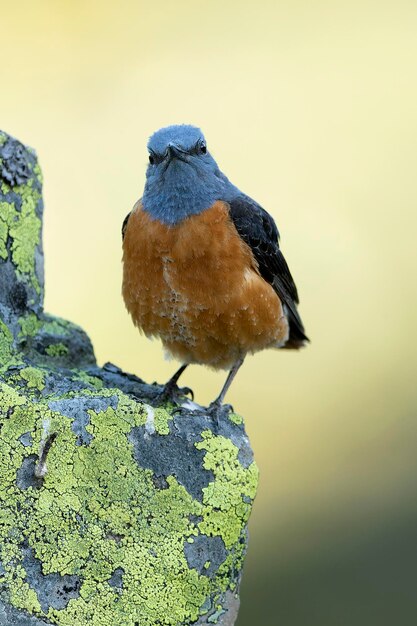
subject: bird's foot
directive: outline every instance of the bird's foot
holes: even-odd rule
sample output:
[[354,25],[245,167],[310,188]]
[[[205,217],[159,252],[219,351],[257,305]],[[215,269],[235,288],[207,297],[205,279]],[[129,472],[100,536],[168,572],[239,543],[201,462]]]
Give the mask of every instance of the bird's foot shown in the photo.
[[196,405],[192,406],[188,403],[176,407],[173,412],[174,414],[179,415],[183,414],[189,416],[193,414],[211,418],[213,426],[213,432],[219,432],[220,421],[226,419],[233,410],[233,407],[229,404],[222,405],[218,401],[214,401],[207,407],[200,407]]
[[213,422],[214,428],[216,432],[219,430],[220,420],[227,419],[230,413],[233,412],[233,407],[229,404],[222,404],[215,400],[207,407],[206,412],[211,418]]
[[169,382],[163,386],[161,391],[155,397],[154,401],[157,406],[160,406],[169,402],[175,405],[180,405],[184,400],[187,396],[190,396],[192,401],[194,398],[194,394],[192,389],[188,387],[179,387],[175,384]]

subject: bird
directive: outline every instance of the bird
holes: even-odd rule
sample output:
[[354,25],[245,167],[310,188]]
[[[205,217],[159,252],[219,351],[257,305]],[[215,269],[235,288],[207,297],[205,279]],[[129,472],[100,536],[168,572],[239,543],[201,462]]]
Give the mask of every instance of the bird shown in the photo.
[[297,306],[299,302],[297,289],[280,247],[280,236],[274,220],[258,203],[241,191],[223,174],[209,150],[204,135],[198,127],[186,123],[162,128],[153,133],[148,142],[148,163],[143,194],[123,221],[122,229],[123,251],[122,295],[133,322],[147,337],[160,339],[167,354],[182,362],[181,366],[163,387],[159,401],[177,400],[178,379],[190,364],[201,364],[217,370],[228,370],[228,375],[219,395],[205,410],[217,423],[222,415],[232,410],[231,405],[223,405],[224,398],[246,356],[267,348],[298,349],[309,343]]

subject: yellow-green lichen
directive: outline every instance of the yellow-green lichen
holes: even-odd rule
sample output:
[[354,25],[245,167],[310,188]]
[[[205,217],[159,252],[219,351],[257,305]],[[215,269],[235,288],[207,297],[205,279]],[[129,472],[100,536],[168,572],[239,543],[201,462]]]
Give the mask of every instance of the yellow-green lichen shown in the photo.
[[39,183],[42,185],[43,181],[43,176],[42,171],[38,162],[37,161],[33,168],[33,172],[35,175]]
[[[203,489],[203,500],[204,506],[203,519],[199,524],[200,531],[209,536],[221,535],[227,549],[238,542],[242,529],[249,518],[251,507],[250,503],[255,497],[258,479],[258,469],[254,462],[247,468],[243,467],[238,459],[239,450],[228,438],[213,435],[212,431],[204,431],[202,434],[203,440],[195,444],[197,449],[206,451],[203,464],[206,469],[214,472],[215,480]],[[246,503],[244,497],[249,501]]]
[[74,379],[79,380],[89,385],[98,390],[101,390],[103,387],[103,383],[101,379],[95,376],[90,375],[83,370],[73,370]]
[[78,329],[80,328],[64,319],[58,317],[54,317],[46,320],[42,326],[42,330],[47,333],[59,336],[65,336],[71,333],[74,329]]
[[11,386],[5,383],[0,381],[0,395],[2,402],[2,409],[6,409],[14,410],[15,407],[23,405],[27,403],[27,399],[23,396]]
[[158,434],[163,435],[168,435],[170,431],[169,428],[169,423],[172,419],[172,415],[164,408],[157,408],[153,409],[154,413],[154,424],[155,430]]
[[[132,429],[141,426],[153,436],[172,436],[172,415],[164,408],[151,409],[116,389],[103,387],[103,381],[82,370],[64,370],[71,388],[70,379],[86,383],[90,389],[69,392],[59,397],[44,397],[46,369],[26,366],[7,373],[10,385],[0,384],[1,408],[8,413],[1,425],[0,451],[0,560],[3,566],[2,584],[14,606],[60,626],[155,625],[175,626],[190,623],[209,613],[210,623],[216,623],[222,613],[219,593],[234,589],[237,572],[241,569],[246,547],[245,535],[250,506],[256,490],[257,472],[254,463],[246,468],[239,463],[237,447],[226,438],[205,430],[195,448],[204,452],[203,466],[214,478],[203,490],[202,502],[194,498],[174,476],[167,476],[163,489],[151,470],[140,466],[129,438]],[[22,550],[23,545],[29,546],[44,575],[76,576],[80,579],[79,595],[71,599],[65,608],[45,608],[32,585]],[[221,537],[227,551],[227,557],[212,575],[210,560],[203,564],[201,573],[189,565],[183,546],[199,535]],[[84,423],[88,443],[79,444],[72,420],[59,411],[59,401],[72,401],[108,398],[106,410],[87,409],[88,419]],[[49,434],[57,435],[47,455],[47,472],[41,484],[22,485],[17,479],[25,462],[37,455]],[[27,315],[19,320],[21,336],[33,336],[45,330],[58,334],[54,322]],[[123,571],[123,587],[116,588],[108,583],[116,570]],[[13,357],[13,337],[4,324],[8,359]]]
[[[41,608],[35,591],[29,587],[28,583],[24,580],[26,575],[25,570],[21,567],[15,567],[13,573],[16,583],[11,590],[10,595],[10,600],[11,604],[30,613],[35,613],[40,612]],[[7,574],[9,573],[7,568],[6,570]]]
[[[11,190],[10,186],[4,181],[1,181],[0,186],[1,191],[4,195],[8,194]],[[1,163],[1,158],[0,160],[0,165]]]
[[[117,408],[110,407],[99,413],[89,410],[90,422],[87,428],[92,437],[90,445],[77,446],[71,420],[49,409],[45,400],[32,404],[10,389],[6,401],[14,408],[9,419],[4,423],[0,443],[0,457],[5,460],[0,468],[0,557],[5,569],[3,584],[8,588],[12,604],[61,626],[99,626],[116,624],[150,626],[157,623],[174,626],[195,621],[201,614],[210,611],[207,599],[220,588],[230,588],[230,576],[239,564],[237,553],[228,557],[214,580],[189,567],[184,554],[184,542],[202,532],[208,535],[220,535],[228,547],[242,535],[250,506],[243,503],[242,496],[254,496],[255,469],[242,467],[237,459],[237,450],[227,439],[204,432],[202,441],[195,446],[205,451],[204,466],[213,472],[215,479],[204,491],[203,503],[195,500],[173,476],[167,476],[165,489],[155,488],[152,470],[141,468],[136,462],[128,436],[131,428],[146,424],[147,414],[143,406],[115,389],[103,389],[100,393],[103,397],[118,396]],[[41,562],[43,574],[56,573],[81,576],[80,596],[70,600],[65,610],[51,608],[44,614],[34,591],[28,584],[19,546],[26,541]],[[19,489],[16,485],[16,475],[25,457],[37,451],[47,432],[58,433],[46,459],[48,470],[41,489]],[[164,434],[171,416],[162,409],[156,409],[154,426]],[[116,568],[123,569],[123,589],[114,589],[108,582]],[[34,442],[26,449],[18,443],[20,436],[30,431]],[[218,508],[223,516],[221,522],[214,524],[212,515]],[[198,526],[189,519],[194,517],[203,519]],[[83,392],[84,397],[94,397],[94,392]],[[219,502],[220,492],[224,492],[225,502]],[[77,394],[67,394],[75,399]]]
[[25,380],[29,389],[36,389],[41,392],[45,385],[45,380],[44,382],[45,375],[44,371],[34,367],[27,367],[20,370],[20,374],[21,378]]
[[233,412],[229,414],[229,418],[231,422],[237,425],[242,425],[243,423],[243,419],[240,415]]
[[0,319],[0,368],[4,367],[14,356],[13,343],[13,336],[10,330],[6,324]]
[[18,319],[20,327],[19,337],[31,337],[35,335],[41,327],[42,323],[34,313],[28,313],[28,314]]
[[[36,207],[41,197],[40,193],[33,187],[33,180],[29,180],[26,184],[13,187],[13,193],[21,199],[21,208],[17,210],[15,202],[0,202],[0,258],[6,259],[8,256],[7,243],[10,236],[11,242],[10,248],[12,260],[17,270],[18,275],[28,277],[35,290],[40,294],[40,287],[35,268],[35,247],[40,244],[41,221],[36,214]],[[3,183],[1,192],[6,193],[11,188]]]
[[0,258],[5,259],[8,257],[7,244],[9,233],[17,214],[14,203],[10,202],[0,202]]
[[59,357],[67,355],[69,351],[68,347],[65,344],[61,343],[54,343],[56,344],[51,344],[47,347],[45,351],[48,356],[55,357]]
[[33,180],[29,180],[27,184],[14,187],[13,191],[21,197],[22,203],[20,213],[16,213],[16,218],[9,227],[9,233],[12,240],[11,248],[13,264],[15,264],[19,274],[28,275],[36,291],[40,294],[40,286],[36,275],[34,263],[35,253],[35,247],[40,244],[41,221],[35,211],[36,207],[41,196],[39,192],[33,188]]

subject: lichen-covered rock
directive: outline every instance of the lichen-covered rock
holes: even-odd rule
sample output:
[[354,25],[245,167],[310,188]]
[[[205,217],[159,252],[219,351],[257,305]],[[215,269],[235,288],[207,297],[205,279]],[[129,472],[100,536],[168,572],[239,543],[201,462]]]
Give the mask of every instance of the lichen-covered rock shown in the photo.
[[35,153],[7,135],[0,134],[0,626],[75,626],[234,625],[238,608],[238,588],[247,542],[247,523],[257,484],[257,471],[241,418],[233,414],[215,429],[209,418],[201,413],[174,415],[170,406],[154,407],[158,386],[152,386],[110,364],[98,368],[88,336],[76,325],[43,313],[43,281],[41,176]]

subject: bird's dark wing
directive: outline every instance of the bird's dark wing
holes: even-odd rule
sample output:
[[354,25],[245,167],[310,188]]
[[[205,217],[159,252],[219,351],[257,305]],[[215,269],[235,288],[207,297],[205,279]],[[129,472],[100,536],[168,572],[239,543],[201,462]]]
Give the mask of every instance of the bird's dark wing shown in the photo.
[[290,329],[289,339],[285,347],[292,348],[297,348],[303,345],[308,339],[305,334],[304,327],[298,312],[297,307],[299,300],[296,286],[284,257],[279,247],[279,233],[273,218],[258,204],[246,195],[242,194],[235,197],[232,201],[228,201],[230,208],[230,216],[237,231],[241,238],[250,248],[258,264],[261,276],[273,287],[287,311]]
[[123,222],[121,231],[122,233],[122,240],[124,239],[125,233],[127,226],[128,222],[131,212],[129,212],[129,214],[125,217]]

